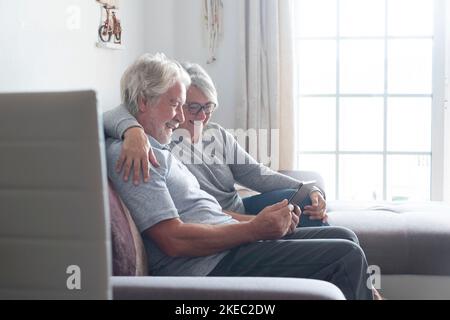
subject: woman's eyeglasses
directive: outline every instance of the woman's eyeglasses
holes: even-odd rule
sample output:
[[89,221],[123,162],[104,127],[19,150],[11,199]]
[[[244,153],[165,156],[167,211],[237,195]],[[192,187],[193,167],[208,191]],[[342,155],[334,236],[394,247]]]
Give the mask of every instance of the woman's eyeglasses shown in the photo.
[[193,102],[194,103],[186,103],[184,106],[187,111],[192,114],[195,115],[199,114],[202,110],[203,110],[206,115],[208,115],[212,113],[215,109],[216,108],[216,104],[212,102],[209,102],[203,105],[202,104]]

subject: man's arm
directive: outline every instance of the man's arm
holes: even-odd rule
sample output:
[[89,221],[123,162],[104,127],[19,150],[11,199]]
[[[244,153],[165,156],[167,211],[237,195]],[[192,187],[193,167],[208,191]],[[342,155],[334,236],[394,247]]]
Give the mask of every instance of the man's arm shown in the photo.
[[156,242],[162,251],[166,254],[173,257],[190,257],[211,255],[244,244],[260,240],[279,239],[288,233],[291,229],[292,214],[291,210],[288,206],[287,199],[274,205],[265,208],[260,214],[250,221],[242,222],[231,224],[212,225],[204,224],[184,223],[178,218],[165,220],[145,230],[144,234]]
[[144,231],[144,234],[155,241],[163,252],[169,256],[174,257],[188,257],[205,256],[218,253],[240,245],[256,241],[257,238],[249,222],[219,225],[184,223],[179,219],[172,219],[163,221],[152,227]]
[[253,220],[255,216],[254,215],[250,215],[242,214],[225,210],[223,210],[223,212],[229,215],[234,219],[241,222],[245,222]]
[[[227,157],[230,155],[235,156],[235,159],[227,159],[234,178],[238,183],[253,190],[263,193],[281,189],[296,189],[300,186],[300,181],[275,171],[264,165],[258,162],[242,148],[233,136],[223,128],[221,128],[226,142],[226,153]],[[315,191],[325,194],[317,186],[308,186],[308,194],[310,195]],[[239,160],[239,163],[234,163],[234,160]]]

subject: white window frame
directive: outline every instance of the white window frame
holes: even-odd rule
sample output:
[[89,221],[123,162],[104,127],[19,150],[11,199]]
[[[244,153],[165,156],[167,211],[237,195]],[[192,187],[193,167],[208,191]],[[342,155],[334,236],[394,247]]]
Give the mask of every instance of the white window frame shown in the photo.
[[445,95],[446,73],[446,37],[445,33],[446,19],[446,4],[444,0],[434,0],[434,35],[433,58],[433,91],[432,114],[432,136],[431,189],[431,200],[440,201],[444,201],[444,182],[445,138]]
[[[447,55],[450,51],[450,32],[446,32],[450,25],[450,5],[444,0],[434,0],[434,34],[433,39],[432,94],[387,94],[387,62],[385,58],[385,81],[383,94],[343,94],[339,93],[340,83],[340,66],[339,62],[340,40],[346,37],[339,37],[339,0],[337,0],[337,9],[336,66],[336,94],[308,94],[296,95],[296,105],[300,97],[336,97],[336,149],[335,153],[336,159],[335,167],[336,177],[335,185],[336,199],[340,199],[339,190],[339,155],[352,154],[359,154],[358,152],[349,152],[341,151],[339,147],[339,113],[340,109],[339,98],[346,97],[384,97],[384,142],[383,151],[377,152],[369,152],[363,151],[359,153],[367,155],[383,155],[383,199],[387,199],[387,156],[392,154],[399,155],[424,155],[431,156],[431,170],[430,199],[436,201],[450,201],[450,163],[450,140],[449,133],[450,117],[447,105],[446,95],[450,93],[448,86],[449,63]],[[387,97],[432,97],[431,152],[387,152]],[[297,150],[297,156],[306,155],[333,154],[325,151],[305,151]],[[385,56],[387,58],[388,40],[396,37],[388,37],[386,33],[382,38],[385,42]],[[324,37],[298,38],[299,39],[327,39]],[[376,37],[360,37],[364,39],[376,39]],[[412,39],[420,39],[421,37],[413,36]],[[385,11],[388,7],[387,4],[388,0],[386,0]],[[298,80],[300,76],[296,75]]]
[[446,13],[445,26],[444,30],[445,34],[444,36],[446,44],[445,47],[445,69],[446,71],[444,77],[444,112],[443,110],[444,116],[444,142],[443,140],[444,145],[443,164],[444,164],[443,183],[443,200],[450,204],[450,105],[449,101],[450,97],[450,83],[449,79],[450,75],[450,9],[450,4],[448,1],[443,4],[447,7],[443,8]]

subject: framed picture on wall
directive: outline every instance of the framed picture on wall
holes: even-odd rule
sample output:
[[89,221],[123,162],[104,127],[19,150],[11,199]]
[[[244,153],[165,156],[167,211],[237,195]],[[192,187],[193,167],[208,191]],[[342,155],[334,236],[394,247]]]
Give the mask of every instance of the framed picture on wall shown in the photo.
[[100,18],[100,23],[97,29],[98,41],[97,46],[101,48],[116,49],[122,49],[122,36],[123,32],[120,17],[119,4],[119,0],[95,0],[99,3],[101,11]]

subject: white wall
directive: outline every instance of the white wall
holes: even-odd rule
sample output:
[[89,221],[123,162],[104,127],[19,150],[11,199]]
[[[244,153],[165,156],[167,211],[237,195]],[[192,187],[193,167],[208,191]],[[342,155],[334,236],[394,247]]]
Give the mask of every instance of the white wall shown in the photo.
[[224,29],[217,53],[217,61],[212,64],[207,65],[208,55],[208,45],[206,39],[206,33],[203,26],[203,0],[149,0],[146,9],[148,17],[146,29],[146,49],[150,52],[161,51],[178,60],[195,62],[201,64],[212,77],[218,90],[220,107],[213,116],[213,120],[228,128],[234,128],[235,122],[235,106],[239,103],[240,87],[238,59],[241,52],[238,48],[239,40],[239,34],[238,25],[235,19],[239,6],[237,1],[224,1]]
[[[238,1],[224,1],[224,31],[217,53],[217,61],[207,66],[208,50],[202,15],[203,0],[121,0],[121,18],[124,31],[124,50],[114,50],[100,49],[95,46],[100,15],[99,5],[93,0],[0,0],[0,19],[2,27],[0,34],[0,64],[2,68],[0,74],[0,92],[41,91],[53,91],[87,89],[94,89],[98,92],[99,105],[105,110],[112,108],[120,102],[119,83],[122,72],[136,57],[145,52],[163,52],[179,61],[187,60],[201,64],[213,78],[218,89],[220,107],[212,118],[227,128],[234,128],[235,120],[235,106],[239,103],[240,87],[238,59],[242,52],[239,48],[239,30],[235,17],[239,8]],[[73,31],[70,27],[77,21],[78,13],[80,24]]]
[[0,78],[0,92],[41,91],[55,91],[85,89],[95,89],[98,94],[99,105],[104,109],[112,108],[120,102],[119,81],[123,70],[140,54],[144,51],[144,0],[130,0],[122,1],[121,13],[122,25],[125,32],[124,41],[124,50],[112,50],[100,49],[95,46],[97,38],[97,30],[100,19],[100,7],[94,0],[0,0],[0,19],[1,23],[0,40],[0,63],[1,67]]
[[176,19],[179,32],[175,34],[175,54],[176,58],[182,61],[187,60],[201,64],[211,76],[215,83],[218,93],[220,106],[214,114],[212,120],[217,122],[226,128],[235,128],[235,124],[237,105],[241,100],[241,81],[239,77],[239,56],[245,53],[239,47],[239,25],[237,19],[237,12],[240,7],[238,1],[224,0],[223,29],[223,33],[217,51],[216,56],[217,60],[211,64],[207,64],[208,57],[208,50],[207,33],[204,28],[202,15],[203,9],[202,5],[203,1],[193,0],[174,0],[177,4],[176,9]]
[[145,29],[143,41],[145,42],[145,50],[150,53],[161,52],[165,53],[168,57],[173,57],[174,53],[175,33],[174,35],[176,21],[175,17],[174,0],[145,0]]

